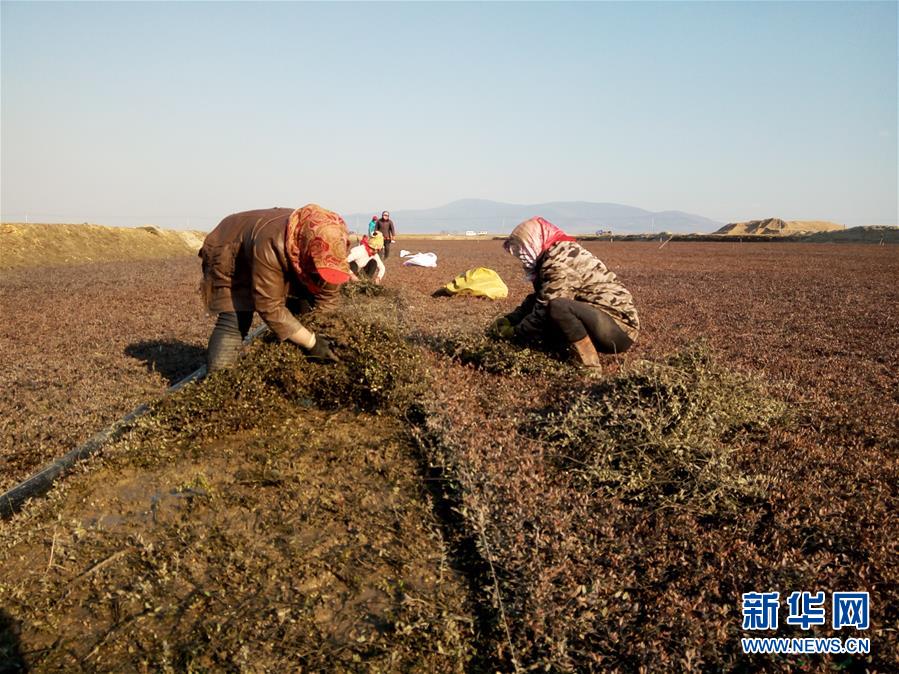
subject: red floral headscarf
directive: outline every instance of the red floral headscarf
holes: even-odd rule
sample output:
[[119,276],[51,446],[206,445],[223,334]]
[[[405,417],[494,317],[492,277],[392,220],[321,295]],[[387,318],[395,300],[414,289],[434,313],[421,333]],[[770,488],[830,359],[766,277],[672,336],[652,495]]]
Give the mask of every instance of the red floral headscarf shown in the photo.
[[517,225],[503,245],[505,250],[520,259],[524,267],[526,277],[533,281],[536,277],[538,260],[549,248],[560,241],[572,241],[576,240],[542,217],[534,217]]
[[312,293],[316,294],[321,290],[322,282],[337,285],[344,283],[350,278],[350,271],[346,260],[349,236],[345,221],[336,213],[325,209],[315,204],[307,204],[293,212],[289,217],[285,233],[285,249],[293,271]]

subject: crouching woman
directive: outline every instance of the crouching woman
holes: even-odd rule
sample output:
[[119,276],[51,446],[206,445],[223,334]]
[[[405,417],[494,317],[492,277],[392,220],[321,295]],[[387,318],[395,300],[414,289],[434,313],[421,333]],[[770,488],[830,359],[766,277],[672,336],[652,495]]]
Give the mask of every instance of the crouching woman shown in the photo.
[[360,278],[373,281],[377,284],[381,283],[386,272],[386,268],[378,253],[384,248],[384,237],[379,231],[372,235],[362,238],[361,242],[350,250],[347,259],[352,278],[356,280]]
[[556,226],[542,218],[536,217],[519,224],[504,243],[504,249],[522,262],[527,278],[533,282],[534,290],[515,311],[495,321],[491,329],[500,336],[524,341],[541,337],[552,341],[560,336],[571,346],[579,362],[586,367],[602,368],[598,353],[621,353],[628,350],[637,339],[640,327],[632,296],[602,262]]
[[206,238],[199,254],[202,259],[203,281],[202,288],[208,309],[218,315],[217,322],[208,343],[207,360],[209,372],[229,366],[237,360],[242,342],[250,329],[254,310],[280,340],[295,343],[310,357],[322,360],[336,359],[327,339],[304,327],[290,309],[298,313],[333,306],[339,298],[339,287],[350,278],[347,262],[348,231],[340,215],[312,203],[297,209],[277,208],[243,212],[229,215]]

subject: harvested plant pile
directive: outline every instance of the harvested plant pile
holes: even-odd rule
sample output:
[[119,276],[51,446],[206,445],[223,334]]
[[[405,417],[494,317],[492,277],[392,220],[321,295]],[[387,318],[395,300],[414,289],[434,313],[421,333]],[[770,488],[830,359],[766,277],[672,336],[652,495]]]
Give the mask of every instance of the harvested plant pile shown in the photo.
[[564,355],[539,349],[516,345],[509,342],[478,335],[463,335],[450,338],[432,338],[419,340],[437,353],[448,356],[458,363],[491,373],[509,376],[528,375],[558,376],[565,373],[572,374],[573,368],[567,361],[559,359]]
[[636,501],[651,508],[680,506],[711,515],[720,509],[735,511],[743,501],[762,495],[760,480],[751,480],[734,462],[737,435],[754,429],[765,431],[785,413],[783,404],[768,396],[760,382],[735,374],[714,360],[708,350],[700,347],[677,354],[661,364],[642,360],[613,377],[602,380],[579,392],[573,392],[547,409],[533,414],[523,432],[530,432],[548,446],[559,469],[577,477],[578,487],[601,497]]

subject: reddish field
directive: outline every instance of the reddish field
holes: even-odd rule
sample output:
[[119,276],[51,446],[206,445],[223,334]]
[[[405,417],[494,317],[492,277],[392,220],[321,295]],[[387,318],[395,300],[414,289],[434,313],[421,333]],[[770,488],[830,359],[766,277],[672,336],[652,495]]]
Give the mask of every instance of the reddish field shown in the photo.
[[[644,359],[658,361],[701,340],[728,369],[759,376],[790,411],[785,420],[767,431],[736,439],[735,470],[764,482],[764,496],[725,514],[655,508],[623,499],[606,499],[555,465],[551,447],[534,435],[532,413],[550,406],[557,411],[590,385],[566,368],[557,375],[505,376],[467,367],[436,353],[427,355],[435,380],[425,400],[428,462],[458,486],[455,492],[432,494],[458,511],[459,542],[448,532],[448,549],[480,559],[461,571],[485,581],[470,590],[473,612],[480,614],[476,661],[505,669],[538,663],[561,669],[622,670],[820,669],[843,661],[743,658],[737,653],[740,591],[867,590],[872,591],[872,658],[843,662],[844,667],[889,671],[899,668],[896,624],[899,619],[899,374],[899,256],[892,246],[726,243],[602,243],[588,243],[634,294],[643,327],[637,346],[606,367],[610,377]],[[202,363],[202,349],[211,324],[196,299],[197,261],[186,258],[162,262],[108,264],[5,273],[0,282],[0,313],[15,318],[0,329],[3,483],[4,488],[68,449]],[[402,329],[425,346],[479,334],[491,318],[514,307],[528,290],[517,264],[496,242],[402,241],[402,247],[438,253],[438,269],[402,267],[396,255],[389,260],[386,286],[402,289]],[[492,266],[509,283],[510,299],[501,302],[429,296],[456,274],[475,266]]]
[[[831,415],[868,427],[880,437],[887,437],[897,398],[899,259],[895,248],[865,245],[670,243],[660,250],[657,243],[588,243],[636,296],[643,328],[640,340],[627,357],[655,357],[698,339],[706,339],[739,367],[761,370],[774,381],[789,380]],[[0,347],[5,355],[0,373],[0,430],[0,488],[6,488],[40,465],[60,455],[203,363],[206,339],[214,321],[206,314],[195,291],[199,271],[195,257],[160,261],[110,263],[3,272],[0,276],[0,314],[11,318],[0,327]],[[438,270],[402,266],[394,253],[385,285],[412,290],[416,300],[408,318],[424,330],[478,330],[494,315],[513,308],[527,291],[527,283],[511,258],[503,254],[498,242],[406,241],[404,247],[435,251],[441,257]],[[459,272],[476,265],[496,268],[510,287],[510,298],[502,302],[453,302],[428,296]]]
[[[467,479],[465,505],[471,513],[469,527],[483,530],[499,551],[497,562],[506,575],[512,641],[525,662],[550,662],[562,667],[666,670],[799,668],[802,659],[781,664],[732,654],[739,625],[739,593],[768,587],[786,593],[807,587],[869,589],[881,615],[873,632],[874,671],[899,670],[899,645],[894,627],[899,619],[899,311],[899,256],[894,247],[766,244],[635,244],[597,243],[589,245],[620,277],[635,296],[643,327],[640,341],[622,360],[655,359],[702,339],[734,369],[760,374],[776,395],[789,403],[790,418],[766,435],[742,445],[737,465],[765,483],[767,498],[731,520],[602,501],[546,466],[546,447],[520,431],[520,413],[557,396],[553,384],[517,381],[510,386],[486,373],[447,368],[439,379],[443,443],[449,447],[453,473]],[[418,319],[422,331],[475,330],[496,308],[445,301],[446,310]],[[503,260],[490,245],[450,248],[465,255],[463,266],[494,265],[509,282],[512,297],[519,298],[528,290],[511,260]],[[421,272],[405,269],[392,277],[408,283]],[[827,665],[814,659],[802,668],[817,670]],[[603,616],[604,628],[593,634],[598,614]],[[614,599],[614,592],[628,592],[629,602]],[[843,660],[844,666],[858,668],[862,663]]]
[[197,293],[197,260],[193,256],[168,260],[105,263],[0,272],[0,315],[7,318],[0,329],[0,350],[5,354],[0,369],[0,489],[5,489],[45,463],[73,448],[141,403],[160,394],[166,386],[202,364],[206,338],[213,322],[207,318]]

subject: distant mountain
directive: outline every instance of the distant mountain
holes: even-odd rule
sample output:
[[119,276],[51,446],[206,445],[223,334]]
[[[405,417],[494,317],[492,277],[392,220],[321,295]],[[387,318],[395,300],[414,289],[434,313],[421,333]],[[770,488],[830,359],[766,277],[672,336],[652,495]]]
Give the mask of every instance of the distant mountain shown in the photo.
[[[513,204],[477,199],[462,199],[437,208],[412,210],[390,210],[399,233],[425,233],[481,231],[497,234],[507,233],[520,222],[534,216],[541,216],[571,233],[587,234],[600,229],[623,233],[660,232],[711,232],[723,224],[701,216],[679,211],[666,211],[654,212],[635,207],[613,203],[575,202],[551,202],[531,205]],[[345,216],[349,227],[358,231],[366,226],[373,213],[356,213]]]

